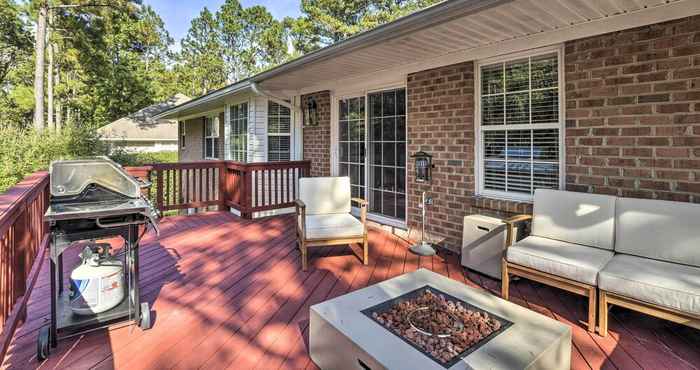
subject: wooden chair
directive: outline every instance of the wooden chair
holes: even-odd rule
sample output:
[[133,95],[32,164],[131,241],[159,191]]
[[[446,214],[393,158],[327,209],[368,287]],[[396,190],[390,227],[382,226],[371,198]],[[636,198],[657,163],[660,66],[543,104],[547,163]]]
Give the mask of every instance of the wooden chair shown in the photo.
[[[302,260],[302,268],[305,272],[308,267],[308,247],[341,245],[357,243],[362,245],[363,253],[363,264],[368,265],[368,249],[366,219],[367,209],[367,202],[363,199],[351,197],[351,187],[349,177],[311,177],[299,179],[299,197],[295,204],[297,219],[297,241]],[[351,214],[351,202],[357,203],[360,208],[360,221]]]
[[[502,297],[508,300],[509,292],[510,274],[565,290],[588,298],[588,330],[594,333],[596,327],[598,274],[613,257],[614,237],[615,198],[610,196],[550,190],[537,189],[534,198],[533,215],[520,215],[505,221],[508,226],[506,247],[502,261]],[[532,233],[521,241],[515,242],[514,228],[515,224],[532,219]]]

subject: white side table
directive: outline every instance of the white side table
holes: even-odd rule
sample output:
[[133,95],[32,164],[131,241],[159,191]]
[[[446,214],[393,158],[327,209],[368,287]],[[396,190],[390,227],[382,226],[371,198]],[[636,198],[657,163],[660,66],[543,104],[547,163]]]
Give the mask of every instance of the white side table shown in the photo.
[[480,215],[470,215],[464,217],[462,250],[461,253],[461,264],[466,267],[497,279],[501,280],[501,261],[506,239],[506,228],[501,219]]

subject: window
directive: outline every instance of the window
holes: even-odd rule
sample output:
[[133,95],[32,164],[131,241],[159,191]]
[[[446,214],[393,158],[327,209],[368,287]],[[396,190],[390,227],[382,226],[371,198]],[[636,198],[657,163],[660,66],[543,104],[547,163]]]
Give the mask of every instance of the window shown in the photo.
[[205,117],[205,138],[204,142],[205,146],[205,159],[219,159],[219,148],[218,144],[219,138],[219,119],[218,114],[217,116]]
[[232,105],[230,108],[230,143],[231,159],[240,162],[247,162],[247,135],[248,113],[248,103],[242,103],[237,105]]
[[366,198],[365,189],[365,97],[354,97],[356,98],[342,99],[339,102],[339,172],[340,176],[349,176],[351,180],[351,192],[353,197]]
[[185,148],[186,140],[185,122],[183,121],[178,121],[178,130],[180,134],[180,146],[183,150]]
[[268,100],[268,161],[288,161],[291,157],[291,113],[289,108]]
[[478,154],[479,192],[483,194],[519,199],[530,199],[535,189],[540,188],[558,189],[560,185],[560,135],[561,125],[559,91],[561,84],[559,72],[559,52],[543,54],[503,62],[479,66],[479,103],[480,109],[479,132],[480,144]]

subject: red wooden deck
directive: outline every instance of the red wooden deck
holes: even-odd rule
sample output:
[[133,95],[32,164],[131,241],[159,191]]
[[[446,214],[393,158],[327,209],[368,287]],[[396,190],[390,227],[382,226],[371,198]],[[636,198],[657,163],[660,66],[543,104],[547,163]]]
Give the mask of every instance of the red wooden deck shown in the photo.
[[[407,253],[407,243],[393,236],[376,230],[370,230],[371,265],[364,267],[348,247],[321,248],[312,253],[309,272],[301,272],[298,253],[294,246],[293,218],[285,216],[249,221],[226,213],[210,213],[193,216],[166,217],[161,223],[162,233],[158,239],[149,234],[142,245],[142,297],[152,305],[154,326],[148,331],[127,327],[98,331],[61,341],[46,362],[38,363],[35,357],[37,329],[46,322],[49,310],[47,260],[29,302],[27,320],[17,331],[2,368],[191,369],[197,368],[228,369],[294,369],[315,368],[307,353],[308,310],[310,305],[423,266],[473,287],[481,287],[497,294],[501,285],[496,281],[462,269],[456,255],[443,255],[427,258]],[[611,335],[605,338],[590,334],[577,322],[585,319],[585,302],[582,298],[535,283],[520,281],[513,284],[512,294],[515,302],[571,325],[573,329],[572,368],[579,369],[661,369],[697,369],[700,364],[700,331],[673,324],[618,308],[613,309],[611,320]]]

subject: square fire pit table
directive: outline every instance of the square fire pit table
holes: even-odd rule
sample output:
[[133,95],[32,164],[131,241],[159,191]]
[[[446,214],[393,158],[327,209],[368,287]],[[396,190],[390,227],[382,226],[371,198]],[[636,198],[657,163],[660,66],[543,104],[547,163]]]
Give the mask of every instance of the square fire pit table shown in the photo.
[[[322,369],[422,369],[570,369],[571,345],[571,329],[567,325],[502,299],[487,292],[475,289],[426,269],[420,269],[310,307],[309,346],[310,357]],[[478,313],[477,317],[490,317],[492,327],[490,333],[449,361],[442,362],[418,346],[415,341],[401,336],[382,324],[381,314],[396,304],[414,299],[427,291],[447,301]],[[431,342],[436,343],[438,337],[436,333]],[[460,331],[468,325],[460,325]]]

